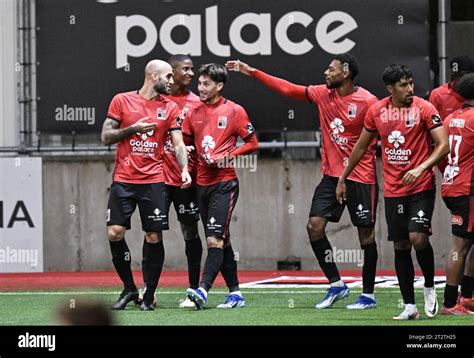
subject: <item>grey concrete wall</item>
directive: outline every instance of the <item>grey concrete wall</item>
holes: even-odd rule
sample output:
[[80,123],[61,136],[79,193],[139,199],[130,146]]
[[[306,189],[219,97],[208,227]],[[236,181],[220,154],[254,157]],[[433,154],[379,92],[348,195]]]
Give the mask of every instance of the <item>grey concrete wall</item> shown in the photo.
[[18,107],[17,94],[17,78],[21,72],[25,70],[24,66],[19,67],[16,65],[17,59],[17,34],[16,11],[17,2],[14,0],[2,0],[0,3],[0,66],[0,146],[13,146],[19,144],[19,133],[18,128],[19,124],[17,108]]
[[[231,225],[231,234],[234,250],[239,253],[239,267],[243,269],[277,269],[277,260],[283,260],[291,255],[301,258],[303,269],[319,269],[308,241],[306,231],[306,224],[314,188],[321,178],[319,161],[262,160],[258,160],[258,170],[253,173],[246,169],[239,169],[240,185],[240,195]],[[49,159],[45,157],[43,161],[44,213],[44,259],[46,271],[108,270],[113,269],[106,235],[105,214],[113,167],[113,159]],[[433,221],[434,234],[432,238],[437,269],[443,269],[450,242],[450,216],[438,195]],[[176,270],[186,268],[184,245],[174,210],[171,208],[170,223],[171,229],[164,234],[166,252],[165,269]],[[328,224],[328,238],[337,249],[359,249],[356,229],[350,223],[349,217],[346,212],[339,224]],[[383,200],[379,199],[376,233],[379,250],[379,269],[393,269],[393,245],[387,241]],[[132,230],[127,232],[126,238],[132,253],[133,267],[138,270],[141,260],[141,249],[143,237],[138,211],[133,215]],[[359,269],[356,262],[339,264],[341,269]],[[383,179],[379,176],[380,185]]]

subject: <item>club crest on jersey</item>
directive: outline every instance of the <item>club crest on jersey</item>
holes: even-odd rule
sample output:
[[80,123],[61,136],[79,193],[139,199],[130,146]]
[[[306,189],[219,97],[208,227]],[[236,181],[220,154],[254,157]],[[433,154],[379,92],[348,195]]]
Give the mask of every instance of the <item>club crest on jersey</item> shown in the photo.
[[248,132],[248,134],[251,134],[255,132],[255,130],[252,124],[250,123],[248,123],[246,127],[246,128]]
[[226,128],[227,124],[227,116],[219,116],[218,119],[218,123],[217,128],[224,129],[222,128]]
[[166,109],[160,107],[160,108],[157,109],[157,119],[160,120],[165,120],[167,115],[167,113]]
[[432,118],[432,123],[435,125],[441,124],[441,117],[437,114],[433,114],[431,118]]
[[186,107],[183,107],[180,118],[181,120],[181,122],[185,119],[187,114],[190,109],[191,108],[184,106]]
[[416,121],[416,117],[412,114],[408,114],[406,117],[405,126],[408,127],[413,127],[415,125]]
[[355,118],[357,113],[357,106],[353,104],[349,104],[348,109],[348,117],[351,118]]

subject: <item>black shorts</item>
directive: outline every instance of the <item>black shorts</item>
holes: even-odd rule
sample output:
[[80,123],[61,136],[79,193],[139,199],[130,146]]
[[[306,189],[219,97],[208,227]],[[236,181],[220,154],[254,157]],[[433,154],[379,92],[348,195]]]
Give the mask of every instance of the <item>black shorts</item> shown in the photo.
[[199,211],[197,193],[196,188],[194,185],[186,189],[182,189],[178,186],[166,185],[167,194],[168,200],[168,208],[173,204],[177,214],[178,222],[189,225],[194,223],[199,220]]
[[206,237],[212,237],[222,239],[229,238],[230,233],[229,229],[231,217],[237,201],[239,192],[239,183],[237,178],[232,180],[223,182],[208,186],[198,186],[199,207],[203,224],[205,229]]
[[365,184],[346,179],[347,199],[342,205],[336,199],[336,190],[338,178],[324,175],[320,183],[316,188],[313,197],[309,217],[322,217],[331,222],[339,222],[345,207],[347,205],[351,220],[354,226],[361,227],[373,227],[375,224],[378,199],[378,188],[377,184]]
[[435,204],[435,190],[428,190],[411,195],[400,197],[385,197],[385,213],[388,229],[388,241],[400,241],[409,240],[409,233],[413,232],[424,233],[428,235],[432,235],[431,222],[432,216]]
[[112,182],[107,210],[107,226],[116,225],[124,226],[127,230],[131,228],[131,217],[138,204],[142,225],[143,232],[159,232],[169,229],[168,224],[168,210],[166,188],[164,183],[135,184]]
[[452,216],[452,234],[459,237],[467,239],[474,239],[474,196],[462,196],[458,197],[443,197],[444,202],[450,211]]

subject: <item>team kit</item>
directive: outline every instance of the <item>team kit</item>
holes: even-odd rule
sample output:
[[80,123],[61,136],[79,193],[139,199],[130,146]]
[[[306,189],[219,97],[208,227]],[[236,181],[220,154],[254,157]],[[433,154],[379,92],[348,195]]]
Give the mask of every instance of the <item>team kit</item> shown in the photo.
[[[424,314],[431,319],[439,313],[449,315],[473,314],[474,259],[470,254],[474,232],[474,60],[464,55],[451,59],[451,81],[432,91],[428,101],[414,95],[415,80],[409,68],[401,64],[388,65],[381,76],[389,95],[381,100],[355,82],[359,67],[356,57],[348,53],[334,56],[324,73],[325,83],[318,85],[298,85],[266,73],[238,60],[205,64],[197,70],[188,55],[173,55],[166,61],[153,59],[145,66],[143,86],[139,89],[115,95],[110,104],[101,134],[102,144],[116,144],[115,168],[107,208],[108,237],[114,266],[125,287],[111,309],[122,310],[131,302],[137,303],[144,312],[156,309],[156,295],[165,257],[162,232],[169,229],[168,213],[173,204],[184,239],[188,271],[189,286],[179,306],[198,310],[206,308],[208,294],[220,272],[229,291],[224,302],[218,305],[219,309],[243,308],[247,304],[239,286],[237,263],[230,238],[230,222],[239,194],[239,179],[231,160],[255,152],[259,146],[254,128],[244,108],[222,95],[230,70],[252,78],[277,94],[317,106],[322,136],[321,181],[316,185],[310,206],[306,230],[315,257],[330,286],[325,297],[315,304],[316,309],[326,309],[349,295],[349,288],[344,282],[331,255],[332,248],[325,229],[329,222],[338,223],[346,207],[356,229],[363,254],[362,278],[363,290],[359,297],[345,308],[353,310],[375,309],[377,305],[374,289],[378,256],[375,227],[378,196],[376,161],[377,143],[381,145],[384,202],[389,241],[393,242],[396,273],[405,308],[393,320],[417,320],[420,316],[415,300],[413,250],[424,278]],[[439,308],[434,279],[435,269],[433,248],[430,243],[432,217],[436,195],[435,169],[442,173],[441,196],[452,215],[451,249],[447,261],[447,278],[443,301]],[[131,217],[138,205],[144,235],[142,261],[144,289],[137,289],[131,270],[131,255],[125,239],[126,230],[131,229]],[[200,218],[204,227],[207,256],[201,271],[203,247],[198,228]],[[198,81],[198,94],[193,93],[189,87],[195,76]]]

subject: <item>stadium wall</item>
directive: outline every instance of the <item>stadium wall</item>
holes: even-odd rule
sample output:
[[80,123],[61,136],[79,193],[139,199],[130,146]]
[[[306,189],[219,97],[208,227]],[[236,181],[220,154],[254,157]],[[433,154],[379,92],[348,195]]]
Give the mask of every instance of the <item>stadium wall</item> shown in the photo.
[[[231,225],[231,234],[234,250],[238,253],[239,267],[243,269],[277,269],[277,262],[293,255],[301,259],[302,269],[319,269],[308,241],[306,231],[306,222],[315,185],[321,180],[320,161],[294,161],[263,159],[257,161],[257,169],[254,173],[247,169],[239,169],[240,185],[240,194]],[[113,269],[107,238],[105,222],[106,208],[114,163],[112,157],[105,159],[43,157],[44,254],[44,271],[80,271]],[[433,221],[433,232],[432,241],[437,269],[443,269],[450,244],[450,215],[438,196]],[[170,270],[186,269],[184,244],[174,209],[170,210],[170,230],[164,234],[166,254],[165,269]],[[346,211],[339,224],[328,224],[328,237],[341,255],[349,254],[359,248],[356,230],[352,226]],[[378,269],[393,269],[393,248],[386,238],[387,234],[382,194],[380,190],[377,215],[376,238],[379,249],[379,260]],[[143,236],[137,208],[132,221],[132,229],[126,233],[127,242],[132,252],[132,266],[135,270],[140,268]],[[348,270],[361,268],[354,256],[348,255],[344,257],[351,262],[340,263],[339,268]],[[379,174],[379,185],[383,181]],[[202,227],[199,223],[202,238]]]
[[0,3],[0,47],[1,51],[0,60],[0,146],[13,146],[18,145],[19,136],[18,131],[19,122],[17,116],[17,77],[24,68],[19,65],[16,61],[17,51],[17,41],[16,0],[2,0]]

